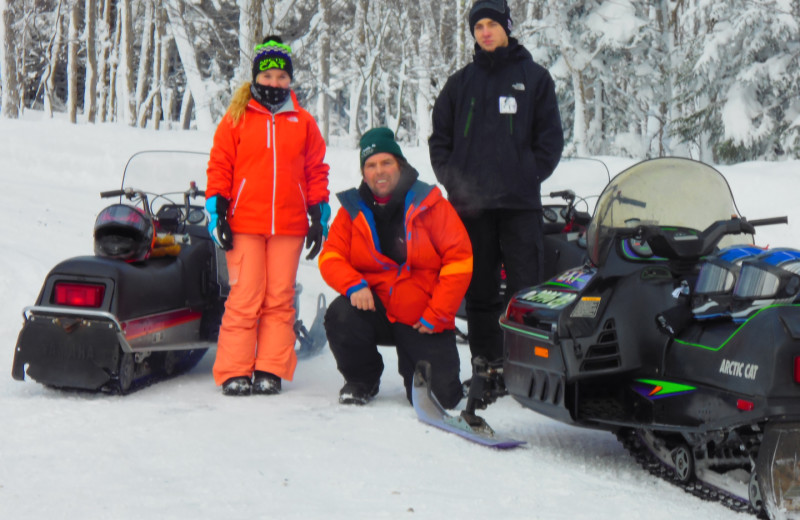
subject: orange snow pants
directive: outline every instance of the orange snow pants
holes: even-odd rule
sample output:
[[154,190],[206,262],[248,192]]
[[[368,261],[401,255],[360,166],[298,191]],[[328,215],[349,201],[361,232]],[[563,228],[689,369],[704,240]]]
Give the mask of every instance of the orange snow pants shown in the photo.
[[294,348],[296,339],[293,327],[296,316],[294,305],[294,287],[304,237],[292,236],[270,236],[246,234],[233,234],[234,248],[226,253],[230,287],[221,324],[213,373],[216,384],[220,385],[230,378],[238,376],[250,377],[254,370],[269,372],[285,380],[292,380],[297,361]]

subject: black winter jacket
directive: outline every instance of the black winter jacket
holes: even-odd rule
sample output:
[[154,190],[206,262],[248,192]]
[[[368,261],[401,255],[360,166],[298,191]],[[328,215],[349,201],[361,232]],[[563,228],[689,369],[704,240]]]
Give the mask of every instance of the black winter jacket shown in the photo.
[[450,202],[462,214],[484,209],[541,209],[540,183],[552,174],[560,159],[564,143],[563,134],[553,80],[547,70],[534,62],[529,52],[513,38],[509,38],[509,45],[488,53],[477,47],[473,62],[450,76],[435,103],[433,111],[433,132],[429,139],[429,149],[432,165],[438,181],[446,188]]

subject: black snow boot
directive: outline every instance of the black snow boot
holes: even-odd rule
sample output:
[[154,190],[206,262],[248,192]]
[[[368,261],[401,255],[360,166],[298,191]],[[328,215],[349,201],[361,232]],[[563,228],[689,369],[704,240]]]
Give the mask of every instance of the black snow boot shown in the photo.
[[250,378],[245,376],[239,376],[230,378],[222,384],[222,394],[230,396],[239,396],[250,395],[252,386]]
[[375,396],[376,396],[379,390],[379,380],[372,385],[362,383],[350,382],[346,382],[339,393],[339,404],[356,405],[365,405]]
[[255,371],[252,390],[252,395],[273,395],[281,393],[281,379],[277,376],[271,373],[262,371]]

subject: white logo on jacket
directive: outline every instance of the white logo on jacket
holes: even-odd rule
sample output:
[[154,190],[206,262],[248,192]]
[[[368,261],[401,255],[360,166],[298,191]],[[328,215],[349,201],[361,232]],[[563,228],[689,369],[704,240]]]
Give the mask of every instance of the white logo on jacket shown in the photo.
[[517,111],[517,103],[515,98],[510,96],[500,96],[499,101],[499,112],[502,114],[515,114]]

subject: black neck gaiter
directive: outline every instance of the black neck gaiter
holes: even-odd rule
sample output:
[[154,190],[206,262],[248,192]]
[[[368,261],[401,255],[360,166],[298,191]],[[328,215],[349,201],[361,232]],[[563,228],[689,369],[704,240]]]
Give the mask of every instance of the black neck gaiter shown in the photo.
[[252,83],[250,88],[251,94],[256,101],[273,113],[283,105],[289,95],[290,89],[260,85],[256,83]]

